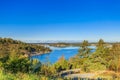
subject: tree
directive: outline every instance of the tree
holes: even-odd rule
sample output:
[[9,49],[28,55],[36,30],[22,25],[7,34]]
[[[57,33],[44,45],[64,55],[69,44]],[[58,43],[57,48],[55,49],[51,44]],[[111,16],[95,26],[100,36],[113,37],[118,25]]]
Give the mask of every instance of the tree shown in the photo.
[[111,60],[110,68],[117,72],[119,71],[120,65],[119,67],[120,59],[120,44],[114,44],[111,50],[110,49],[109,60]]
[[84,48],[85,48],[89,46],[89,42],[86,40],[85,40],[81,43],[81,47]]
[[109,55],[109,48],[108,48],[103,44],[105,44],[104,40],[100,39],[97,44],[97,46],[96,51],[91,55],[91,59],[92,58],[94,63],[100,63],[101,65],[105,65],[107,67],[109,63],[108,63],[107,59],[108,60],[107,56]]
[[98,49],[99,47],[103,47],[105,43],[103,39],[100,39],[97,44]]
[[78,56],[82,57],[80,58],[87,57],[91,54],[90,53],[91,49],[87,46],[89,46],[89,42],[85,40],[81,43],[81,48],[79,50]]
[[29,69],[30,67],[30,63],[28,59],[22,58],[18,59],[20,58],[15,58],[17,59],[8,60],[5,64],[4,62],[3,66],[5,70],[10,72],[13,73],[23,72],[28,73],[30,69]]
[[64,56],[63,56],[54,64],[55,66],[55,67],[57,70],[59,72],[63,70],[66,70],[70,68],[70,66],[67,60],[66,61]]

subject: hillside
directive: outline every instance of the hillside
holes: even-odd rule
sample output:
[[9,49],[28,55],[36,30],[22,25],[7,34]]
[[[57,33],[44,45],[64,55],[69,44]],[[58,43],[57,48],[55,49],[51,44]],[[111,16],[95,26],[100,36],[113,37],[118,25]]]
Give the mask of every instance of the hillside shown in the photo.
[[19,54],[22,54],[26,56],[29,56],[32,55],[30,56],[34,55],[47,53],[51,51],[48,47],[40,46],[42,45],[28,44],[26,43],[21,41],[10,39],[12,38],[0,38],[0,56],[6,55],[8,53],[14,50],[17,52],[19,52]]

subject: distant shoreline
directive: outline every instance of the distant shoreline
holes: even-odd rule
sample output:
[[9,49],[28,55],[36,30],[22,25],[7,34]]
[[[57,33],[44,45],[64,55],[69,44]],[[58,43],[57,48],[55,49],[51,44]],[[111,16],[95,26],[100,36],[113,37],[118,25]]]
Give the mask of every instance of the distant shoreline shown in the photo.
[[48,54],[52,51],[48,51],[44,52],[39,52],[41,53],[36,52],[32,52],[30,55],[30,57],[35,56],[37,56],[45,54]]

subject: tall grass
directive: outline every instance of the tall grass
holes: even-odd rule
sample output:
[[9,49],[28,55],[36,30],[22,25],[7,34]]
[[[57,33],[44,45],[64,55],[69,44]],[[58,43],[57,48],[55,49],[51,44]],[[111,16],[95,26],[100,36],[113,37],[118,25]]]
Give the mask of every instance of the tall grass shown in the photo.
[[2,70],[0,70],[0,80],[64,80],[60,78],[54,79],[52,79],[48,77],[40,75],[33,74],[21,73],[14,74],[7,72],[7,73]]
[[0,80],[48,80],[48,77],[35,75],[36,74],[30,74],[22,73],[12,74],[7,72],[6,74],[3,70],[0,70]]

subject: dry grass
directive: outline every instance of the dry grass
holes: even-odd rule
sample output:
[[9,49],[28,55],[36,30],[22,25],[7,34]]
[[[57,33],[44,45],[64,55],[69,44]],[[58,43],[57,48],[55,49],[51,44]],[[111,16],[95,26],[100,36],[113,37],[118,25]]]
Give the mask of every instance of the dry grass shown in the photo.
[[107,78],[105,79],[112,80],[120,80],[120,73],[117,73],[113,71],[99,71],[101,72],[96,72],[97,76],[94,77],[96,77]]

